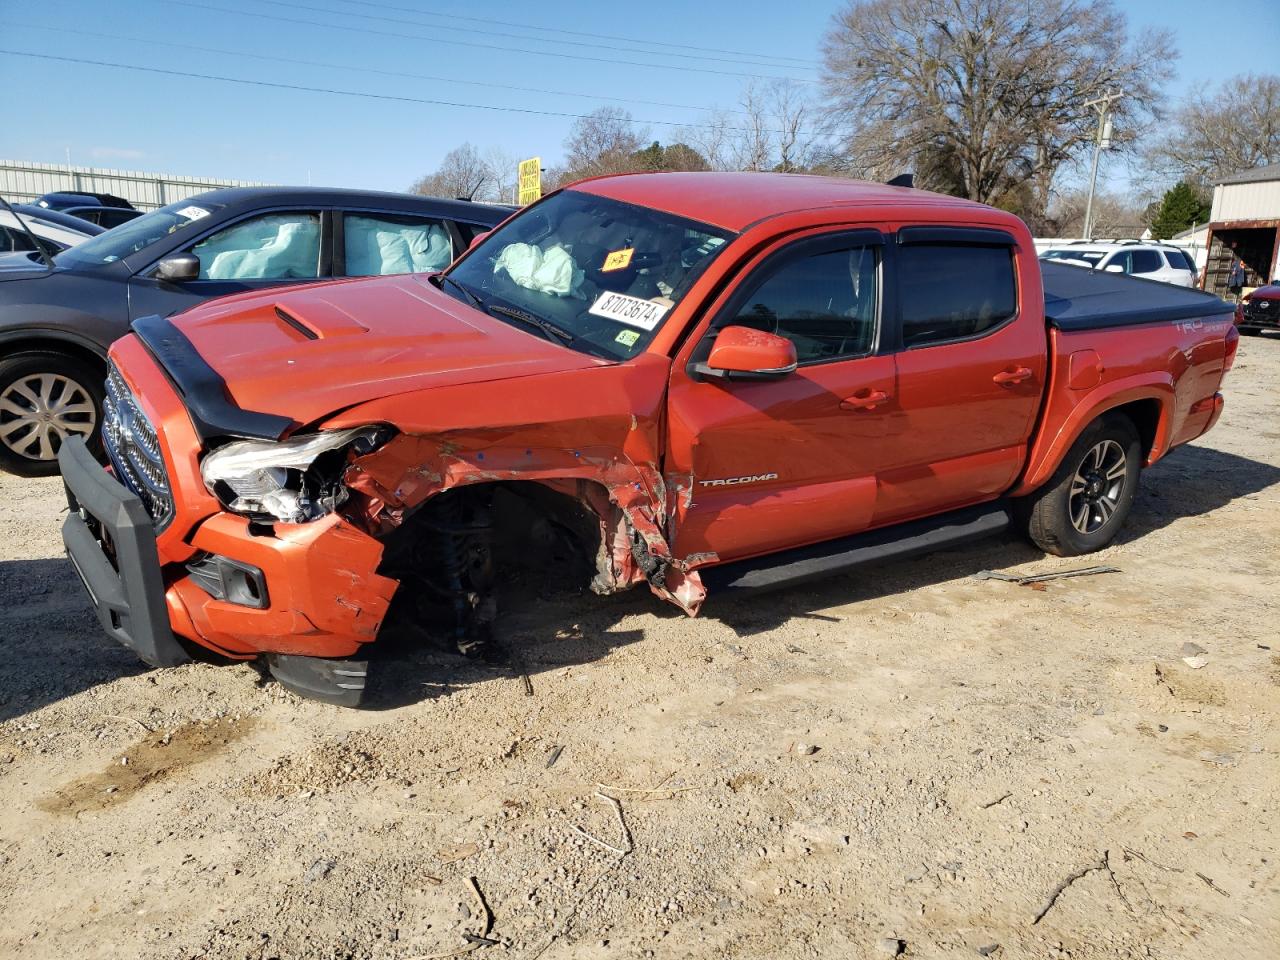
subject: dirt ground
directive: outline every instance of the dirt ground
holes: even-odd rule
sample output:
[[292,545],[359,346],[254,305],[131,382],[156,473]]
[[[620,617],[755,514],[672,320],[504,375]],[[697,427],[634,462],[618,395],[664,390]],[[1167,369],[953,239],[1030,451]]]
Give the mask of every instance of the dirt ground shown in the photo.
[[379,710],[355,712],[298,700],[245,664],[151,671],[101,635],[59,544],[60,484],[0,477],[0,956],[19,958],[419,958],[444,956],[782,958],[836,957],[1247,958],[1280,957],[1280,615],[1280,394],[1280,337],[1244,340],[1220,426],[1148,472],[1122,541],[1085,563],[1114,564],[1120,573],[1052,582],[1039,589],[972,577],[989,567],[1031,574],[1083,565],[1044,556],[1012,537],[746,602],[716,605],[692,622],[648,595],[548,597],[505,619],[501,630],[523,659],[532,693],[516,669],[484,667],[402,642],[378,669]]

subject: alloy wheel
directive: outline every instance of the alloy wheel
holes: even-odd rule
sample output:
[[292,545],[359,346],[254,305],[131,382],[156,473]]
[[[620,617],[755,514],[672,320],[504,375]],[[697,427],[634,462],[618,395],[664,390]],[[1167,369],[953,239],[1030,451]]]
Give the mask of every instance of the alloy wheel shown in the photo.
[[55,459],[62,443],[71,436],[91,437],[97,425],[97,417],[93,400],[87,390],[74,380],[60,374],[40,373],[17,378],[0,391],[0,443],[13,452],[29,460],[48,461]]
[[1090,534],[1104,526],[1117,511],[1125,486],[1127,475],[1127,458],[1125,448],[1115,440],[1108,439],[1095,444],[1085,455],[1073,478],[1069,495],[1069,514],[1073,527],[1081,533]]

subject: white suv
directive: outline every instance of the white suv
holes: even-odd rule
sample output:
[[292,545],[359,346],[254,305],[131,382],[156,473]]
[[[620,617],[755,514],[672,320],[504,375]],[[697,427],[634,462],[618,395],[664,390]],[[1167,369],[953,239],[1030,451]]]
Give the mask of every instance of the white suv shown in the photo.
[[1177,247],[1133,242],[1107,243],[1088,243],[1076,242],[1048,248],[1039,253],[1040,259],[1057,261],[1113,273],[1122,273],[1185,287],[1194,287],[1196,282],[1196,271],[1194,262],[1186,252]]

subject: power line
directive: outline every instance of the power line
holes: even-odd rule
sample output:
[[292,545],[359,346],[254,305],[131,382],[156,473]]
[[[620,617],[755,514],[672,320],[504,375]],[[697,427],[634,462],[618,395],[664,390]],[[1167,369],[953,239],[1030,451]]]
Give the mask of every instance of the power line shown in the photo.
[[721,53],[751,58],[789,61],[800,66],[814,66],[813,61],[802,58],[675,43],[667,41],[641,40],[631,37],[570,30],[562,28],[552,28],[531,24],[494,19],[424,11],[366,0],[338,0],[351,4],[379,9],[389,9],[423,16],[497,25],[604,40],[638,43],[650,46],[669,47],[699,52]]
[[[279,0],[258,0],[258,2],[284,8],[373,21],[429,27],[502,38],[548,43],[555,43],[598,50],[600,43],[579,40],[533,37],[524,34],[449,25],[424,24],[421,20],[410,20],[382,15],[358,13]],[[709,61],[775,69],[790,69],[793,65],[765,62],[754,55],[744,55],[751,59],[745,62],[741,57],[723,57],[711,55],[707,52],[692,53],[680,52],[663,52],[633,46],[619,48],[620,52],[635,53],[705,62]],[[615,38],[633,44],[633,40]]]
[[817,80],[762,74],[753,74],[696,67],[649,63],[611,58],[595,57],[551,51],[540,51],[467,41],[442,39],[397,31],[378,30],[373,28],[321,23],[315,21],[215,6],[190,0],[167,0],[165,7],[179,6],[311,27],[321,27],[350,33],[354,32],[402,39],[408,39],[454,47],[460,46],[499,51],[503,53],[521,53],[560,59],[567,59],[616,65],[626,65],[654,69],[674,70],[735,77],[757,79],[790,80],[800,83],[817,83]]
[[[193,79],[211,80],[259,87],[372,99],[386,101],[450,107],[573,119],[591,119],[590,115],[548,110],[471,103],[438,99],[355,91],[183,71],[98,60],[7,49],[0,49],[0,54],[50,61],[107,67],[117,69]],[[622,122],[640,125],[654,125],[679,128],[690,126],[677,121],[661,120],[639,120],[628,118],[614,118]],[[754,132],[743,128],[725,128],[728,132],[743,133]],[[775,130],[770,133],[783,133]]]
[[[97,39],[118,40],[230,56],[329,69],[338,69],[375,75],[467,85],[528,93],[574,97],[596,101],[608,101],[630,104],[709,112],[715,112],[720,108],[637,99],[614,97],[602,94],[552,90],[443,76],[437,76],[286,57],[273,54],[257,54],[240,51],[132,36],[41,25],[11,21],[10,26],[52,32],[58,34],[73,34]],[[726,109],[720,112],[741,114],[741,111]]]

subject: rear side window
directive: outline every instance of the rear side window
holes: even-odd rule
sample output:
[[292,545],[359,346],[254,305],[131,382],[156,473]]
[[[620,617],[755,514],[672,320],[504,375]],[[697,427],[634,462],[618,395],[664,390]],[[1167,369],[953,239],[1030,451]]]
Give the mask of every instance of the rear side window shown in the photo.
[[1011,248],[1003,246],[979,246],[908,244],[898,248],[899,295],[904,343],[907,348],[977,336],[1003,323],[1017,313],[1016,282]]
[[805,363],[867,355],[874,345],[877,313],[877,249],[869,245],[792,258],[769,274],[741,305],[731,324],[764,330],[787,338],[795,344],[798,362]]
[[1170,265],[1173,269],[1195,272],[1195,268],[1194,263],[1186,252],[1181,250],[1165,250],[1164,253]]
[[347,276],[369,276],[440,271],[447,267],[453,258],[452,240],[442,221],[438,219],[382,214],[363,214],[347,213],[344,222],[344,251]]
[[1132,250],[1132,267],[1130,273],[1139,274],[1154,273],[1162,269],[1163,265],[1159,255],[1155,250],[1145,249]]

